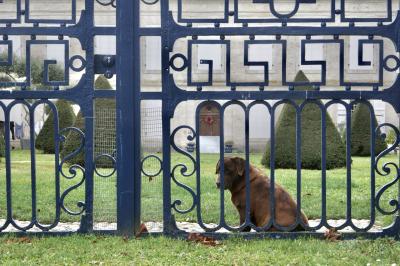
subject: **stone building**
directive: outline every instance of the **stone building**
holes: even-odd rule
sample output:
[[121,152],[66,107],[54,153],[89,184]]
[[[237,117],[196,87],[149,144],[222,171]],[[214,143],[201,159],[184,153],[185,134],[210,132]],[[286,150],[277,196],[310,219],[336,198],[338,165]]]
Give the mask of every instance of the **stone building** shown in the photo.
[[[227,83],[227,71],[226,58],[230,56],[230,82],[262,82],[264,78],[264,66],[244,66],[245,40],[249,40],[249,36],[225,37],[230,44],[230,50],[225,43],[203,44],[193,44],[191,58],[192,82],[206,81],[208,77],[208,66],[200,62],[204,60],[213,60],[213,87],[204,86],[202,90],[231,90]],[[363,60],[372,63],[368,65],[360,65],[358,61],[359,39],[368,39],[368,35],[351,37],[339,36],[344,42],[344,81],[378,82],[380,68],[378,44],[367,44],[363,46]],[[141,57],[142,91],[161,91],[161,40],[157,37],[143,37],[141,41],[142,52]],[[269,62],[269,85],[264,90],[277,90],[287,88],[282,86],[282,61],[283,47],[277,43],[248,45],[249,61]],[[313,60],[326,61],[326,84],[321,90],[339,89],[339,45],[335,43],[314,43],[305,45],[305,60]],[[293,37],[281,36],[287,43],[287,63],[286,67],[287,81],[291,82],[298,71],[303,71],[311,81],[319,81],[321,77],[321,65],[301,65],[301,41],[306,40],[306,36]],[[270,135],[270,116],[264,107],[256,107],[250,114],[250,144],[253,150],[262,150]],[[183,0],[183,17],[188,18],[218,18],[224,16],[224,0]],[[30,17],[54,19],[71,17],[71,0],[32,0]],[[243,150],[244,140],[244,113],[235,106],[227,110],[224,119],[225,140],[232,141],[238,150]],[[208,106],[201,114],[202,127],[200,131],[203,151],[212,152],[216,150],[220,132],[215,126],[219,118],[212,106]],[[386,17],[388,12],[387,2],[374,0],[358,1],[346,1],[346,17]],[[157,142],[161,144],[160,117],[161,102],[153,101],[143,101],[143,109],[144,119],[156,115],[154,127],[144,126],[143,137],[145,143]],[[239,17],[258,19],[271,16],[268,1],[259,1],[255,3],[251,0],[239,0]],[[173,128],[183,124],[195,126],[195,111],[199,102],[184,102],[177,106],[173,120]],[[300,7],[298,16],[313,17],[330,17],[331,1],[325,0],[317,0],[315,4],[305,4]],[[156,27],[160,25],[160,4],[147,5],[143,2],[141,7],[143,12],[141,20],[143,27]],[[379,101],[373,102],[379,123],[386,122],[399,125],[399,118],[391,106]],[[62,65],[65,59],[62,47],[50,44],[34,51],[34,56],[41,59],[54,59]],[[100,26],[115,26],[115,9],[109,6],[102,6],[96,3],[95,23]],[[95,54],[116,54],[115,36],[96,36],[95,41]],[[25,57],[26,43],[30,36],[11,36],[15,56]],[[197,90],[196,86],[188,86],[187,70],[180,72],[171,72],[178,87],[187,90]],[[335,105],[328,109],[334,121],[339,126],[343,125],[346,111],[339,105]],[[15,0],[0,4],[0,19],[15,14]],[[181,39],[175,43],[172,54],[181,53],[188,56],[189,39]],[[276,9],[283,14],[293,10],[295,1],[284,0],[276,2]],[[395,81],[397,73],[384,71],[382,89],[390,87]],[[71,56],[76,54],[85,55],[78,41],[71,39],[69,46]],[[383,39],[384,55],[396,54],[393,44],[389,40]],[[76,15],[78,20],[84,7],[84,1],[78,0]],[[71,72],[71,84],[77,83],[82,74]],[[177,0],[170,1],[173,14],[177,18]],[[257,36],[257,40],[275,40],[275,36]],[[333,36],[317,36],[312,39],[324,40],[332,39]],[[199,40],[219,40],[219,38],[199,36]],[[251,90],[258,89],[238,86],[237,90]],[[180,145],[186,146],[185,136],[181,136]],[[328,22],[329,26],[342,24],[339,22]],[[237,26],[230,17],[229,24]],[[393,1],[392,5],[398,5],[398,1]],[[355,87],[351,90],[367,89]],[[308,25],[321,26],[309,22]],[[115,77],[112,81],[115,88]],[[340,1],[335,2],[340,7]],[[44,37],[49,40],[54,38]]]

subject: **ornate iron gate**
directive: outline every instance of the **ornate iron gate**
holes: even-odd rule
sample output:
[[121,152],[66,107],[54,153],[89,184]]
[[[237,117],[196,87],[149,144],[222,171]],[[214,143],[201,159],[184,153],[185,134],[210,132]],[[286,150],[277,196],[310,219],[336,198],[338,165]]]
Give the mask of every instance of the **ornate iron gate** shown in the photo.
[[[400,79],[398,75],[391,86],[385,87],[384,74],[398,71],[400,64],[398,54],[399,44],[400,16],[393,17],[392,0],[385,1],[388,16],[377,18],[347,16],[346,1],[295,0],[291,12],[285,13],[279,11],[277,0],[253,0],[248,3],[256,7],[261,6],[270,10],[266,16],[245,18],[241,14],[239,0],[221,0],[222,11],[219,18],[185,17],[184,10],[193,1],[141,0],[124,1],[86,0],[78,22],[76,18],[77,0],[71,0],[71,15],[69,19],[32,18],[30,8],[31,0],[25,0],[24,11],[20,0],[15,0],[15,18],[0,18],[1,45],[7,46],[7,58],[0,62],[0,66],[13,65],[13,44],[9,36],[28,36],[26,43],[26,81],[1,82],[2,86],[17,86],[13,91],[0,91],[0,98],[13,100],[9,105],[1,104],[5,117],[6,215],[4,224],[0,224],[0,232],[12,226],[23,233],[37,227],[40,232],[61,233],[53,230],[58,226],[62,212],[81,217],[79,232],[93,232],[93,177],[96,170],[96,159],[93,154],[94,140],[94,100],[101,98],[116,98],[117,146],[116,159],[110,155],[103,155],[116,163],[117,181],[117,230],[113,231],[123,234],[134,234],[139,230],[141,221],[141,179],[143,162],[154,155],[148,156],[141,160],[140,107],[143,100],[162,100],[163,156],[159,171],[163,176],[163,233],[169,235],[186,235],[185,231],[177,228],[174,216],[196,211],[196,222],[205,233],[223,237],[230,234],[218,232],[221,229],[238,232],[249,226],[256,231],[266,231],[273,226],[283,232],[240,233],[247,237],[255,236],[289,237],[301,235],[324,235],[315,231],[324,227],[337,229],[352,228],[352,233],[345,233],[346,237],[365,236],[369,237],[400,236],[400,193],[390,201],[391,210],[381,207],[382,196],[389,189],[400,185],[399,163],[390,163],[382,167],[379,163],[382,157],[399,146],[399,128],[387,123],[378,126],[371,122],[371,154],[375,154],[376,131],[384,127],[394,129],[396,141],[380,155],[371,157],[369,177],[371,214],[368,224],[362,228],[352,222],[351,130],[346,133],[347,160],[346,173],[346,220],[337,227],[328,224],[326,190],[327,175],[326,162],[326,115],[329,105],[338,104],[345,106],[347,128],[351,127],[351,108],[358,103],[368,104],[372,119],[374,111],[368,100],[383,100],[400,113]],[[292,104],[296,110],[297,208],[296,225],[281,228],[273,218],[262,228],[254,226],[250,216],[249,170],[250,166],[249,127],[250,110],[256,105],[265,105],[271,116],[271,148],[275,146],[275,114],[282,103]],[[23,227],[13,219],[12,193],[11,154],[9,127],[11,109],[17,104],[26,105],[29,111],[31,132],[34,136],[35,108],[45,102],[57,113],[52,99],[64,99],[78,104],[85,120],[84,133],[76,128],[59,129],[57,114],[54,118],[55,144],[55,219],[50,225],[42,225],[38,220],[35,148],[35,142],[31,139],[31,220]],[[220,112],[220,143],[221,175],[224,176],[224,112],[231,105],[239,106],[245,114],[246,202],[245,221],[238,227],[229,226],[224,217],[224,191],[221,187],[220,216],[219,224],[211,228],[202,221],[199,120],[201,107],[210,103],[218,107]],[[301,170],[301,112],[306,104],[317,104],[321,111],[321,206],[321,221],[304,232],[288,232],[302,223],[300,218],[302,177]],[[43,44],[55,44],[64,46],[64,79],[60,81],[49,80],[50,66],[58,63],[53,60],[44,60],[44,84],[52,89],[29,90],[31,83],[31,66],[30,47]],[[346,80],[344,39],[348,36],[365,36],[358,43],[358,65],[372,65],[363,56],[364,47],[371,44],[378,48],[378,76],[374,82]],[[141,91],[141,37],[156,36],[161,37],[161,72],[162,90],[158,92]],[[213,60],[200,58],[199,62],[207,68],[204,81],[193,80],[193,47],[197,45],[216,45],[225,47],[224,62],[226,74],[223,89],[212,89],[216,64]],[[288,40],[292,36],[305,37],[301,42],[301,65],[320,66],[320,80],[311,82],[295,82],[288,79]],[[327,60],[307,60],[305,47],[310,44],[338,45],[338,61],[339,82],[334,90],[327,90]],[[231,74],[231,42],[234,37],[243,37],[244,66],[263,67],[263,79],[257,82],[237,81]],[[249,57],[249,46],[258,44],[280,46],[280,88],[273,89],[269,62],[252,61]],[[200,101],[195,114],[195,127],[183,125],[173,128],[171,122],[178,104],[186,101]],[[116,27],[95,26],[94,12],[96,4],[117,7]],[[102,35],[116,36],[117,55],[95,55],[94,38]],[[60,159],[60,146],[69,130],[81,137],[81,145],[72,153]],[[142,10],[149,6],[158,6],[161,25],[157,27],[148,27],[140,22]],[[94,74],[103,74],[109,78],[117,74],[117,91],[94,90]],[[84,201],[78,202],[79,211],[68,210],[63,201],[71,192],[84,185]],[[188,133],[188,139],[197,143],[194,155],[183,150],[174,137],[184,129]],[[303,6],[319,4],[329,9],[327,15],[319,17],[299,15]],[[174,184],[189,194],[193,201],[187,209],[181,209],[182,199],[172,200],[171,189]],[[384,215],[395,215],[392,225],[376,232],[370,229],[375,225],[376,210]],[[82,151],[85,155],[85,166],[71,165],[65,174],[65,163]],[[78,72],[85,71],[78,84],[68,89],[59,89],[69,85],[69,69]],[[77,39],[85,52],[85,56],[71,54],[69,44],[71,38]],[[271,195],[275,192],[275,173],[274,148],[272,148],[270,165]],[[178,174],[184,177],[194,177],[197,185],[195,190],[177,179]],[[384,186],[375,192],[375,174],[389,178]],[[174,152],[186,157],[192,165],[176,163],[171,159]],[[175,75],[187,71],[185,87],[179,87],[175,80]],[[61,190],[60,181],[62,177],[78,181],[71,187]],[[173,47],[179,39],[187,45],[187,53],[177,52]],[[384,46],[389,42],[396,48],[396,54],[385,54]],[[313,85],[313,90],[297,91],[296,86]],[[41,40],[40,36],[53,36],[59,40]],[[271,197],[271,213],[275,213],[275,198]],[[23,17],[28,26],[20,26]]]

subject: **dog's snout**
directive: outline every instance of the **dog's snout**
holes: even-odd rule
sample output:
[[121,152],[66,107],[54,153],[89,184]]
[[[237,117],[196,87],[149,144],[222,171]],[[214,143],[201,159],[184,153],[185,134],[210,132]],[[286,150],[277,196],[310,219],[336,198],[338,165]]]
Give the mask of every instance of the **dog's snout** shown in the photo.
[[220,187],[220,182],[216,182],[216,185],[219,190]]

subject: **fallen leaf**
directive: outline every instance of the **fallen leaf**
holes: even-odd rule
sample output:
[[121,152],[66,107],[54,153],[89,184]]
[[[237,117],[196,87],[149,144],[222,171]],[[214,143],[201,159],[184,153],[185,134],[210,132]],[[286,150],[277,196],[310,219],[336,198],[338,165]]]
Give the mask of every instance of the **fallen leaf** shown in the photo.
[[143,222],[140,226],[139,230],[136,234],[135,237],[138,238],[143,234],[146,233],[148,233],[148,230],[145,224]]
[[326,240],[335,242],[339,240],[340,240],[341,236],[341,235],[335,228],[331,228],[331,229],[325,231],[324,235]]
[[7,239],[6,243],[8,244],[19,243],[32,243],[31,238],[24,236],[26,237],[13,238]]
[[191,242],[194,242],[209,246],[214,246],[221,245],[221,243],[213,238],[211,237],[204,236],[199,233],[190,233],[188,236],[187,240]]

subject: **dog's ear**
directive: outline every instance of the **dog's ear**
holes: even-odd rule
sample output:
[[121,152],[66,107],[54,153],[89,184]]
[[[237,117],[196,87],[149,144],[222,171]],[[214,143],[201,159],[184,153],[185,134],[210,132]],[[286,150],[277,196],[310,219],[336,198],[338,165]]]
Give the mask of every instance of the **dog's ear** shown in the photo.
[[233,162],[234,161],[238,175],[241,176],[243,176],[245,172],[245,168],[246,162],[243,158],[237,157],[232,158]]
[[216,170],[215,174],[219,174],[220,170],[220,161],[219,159],[216,166]]

